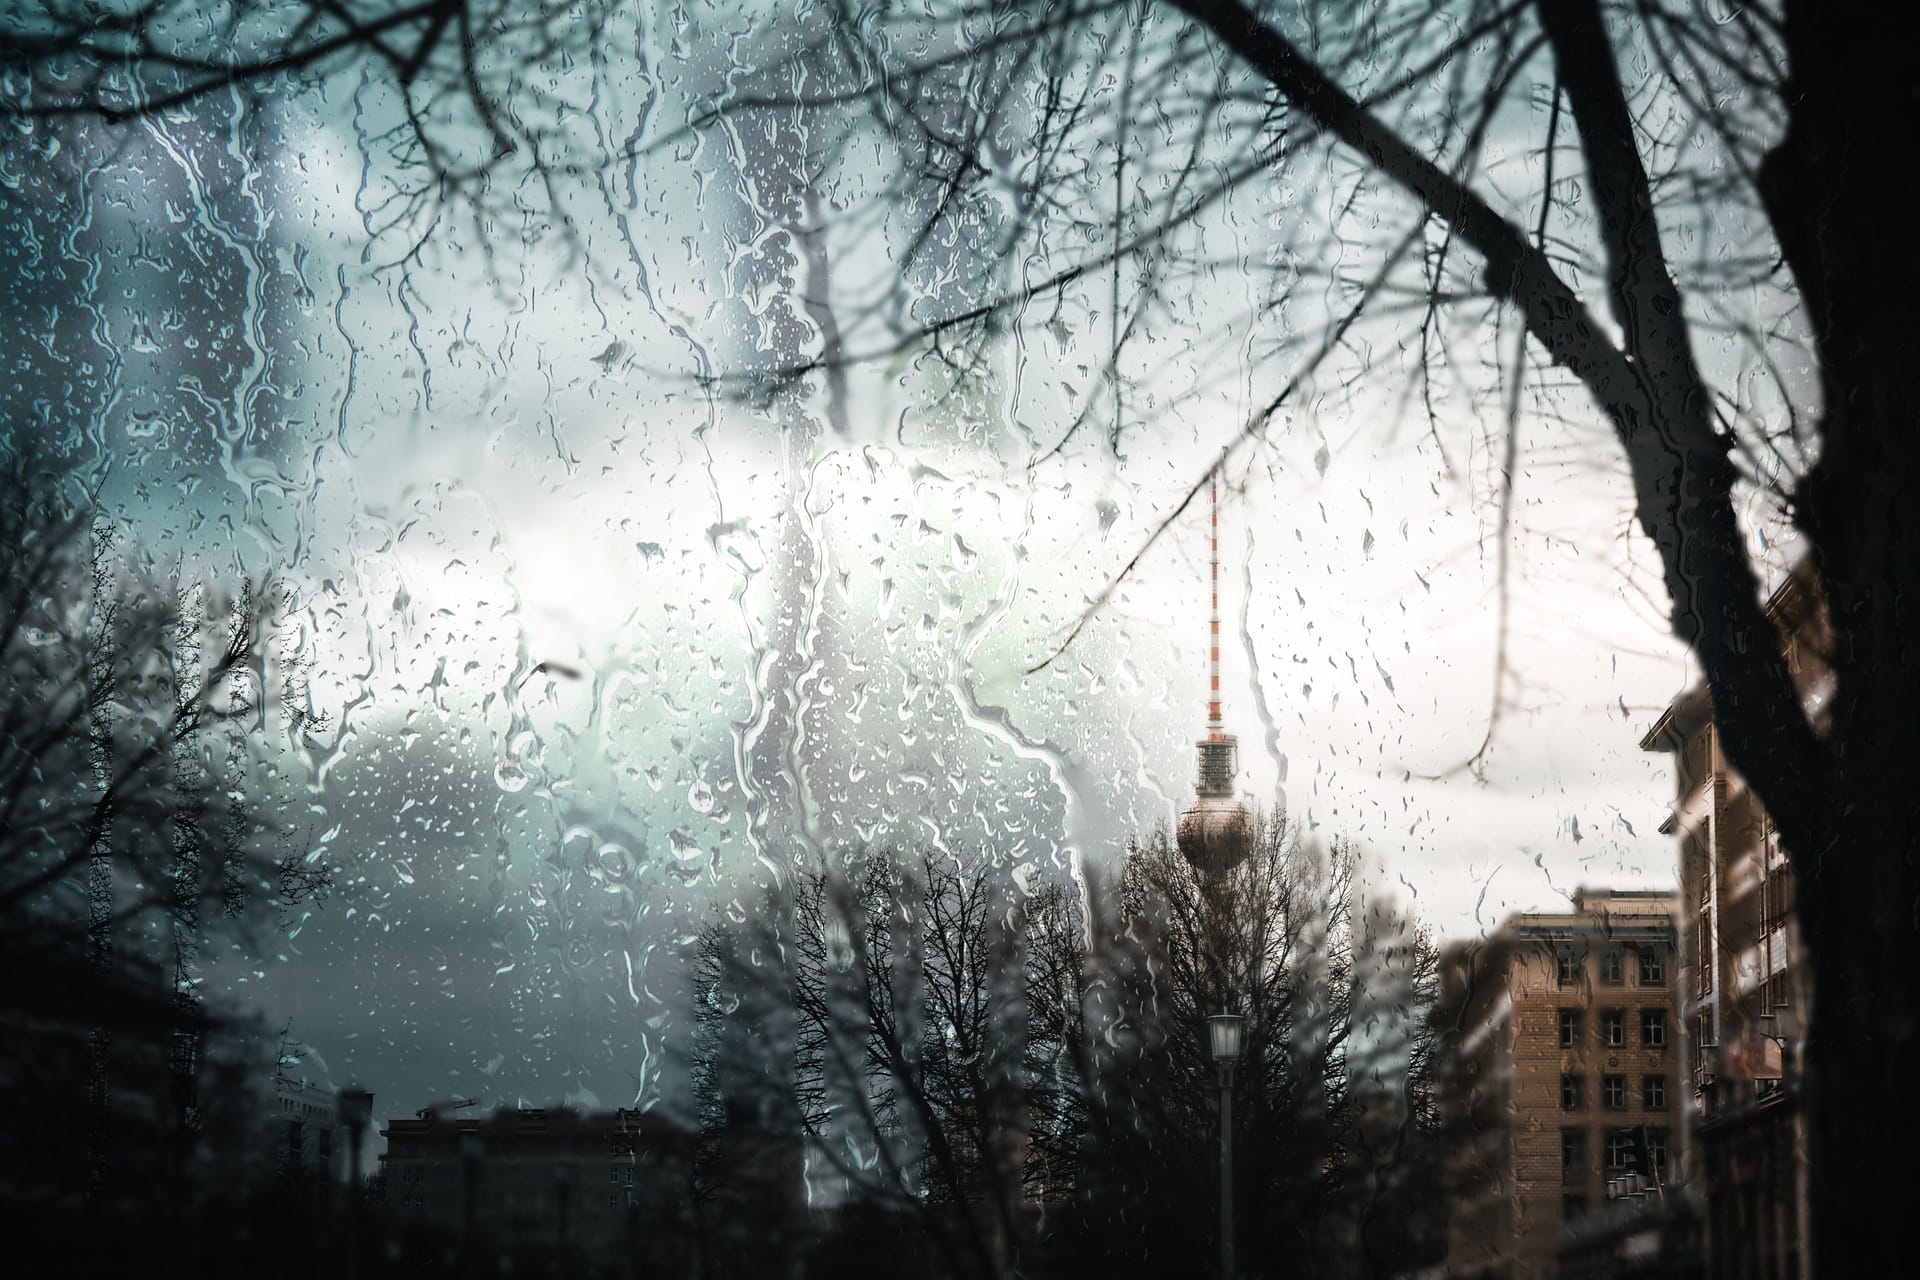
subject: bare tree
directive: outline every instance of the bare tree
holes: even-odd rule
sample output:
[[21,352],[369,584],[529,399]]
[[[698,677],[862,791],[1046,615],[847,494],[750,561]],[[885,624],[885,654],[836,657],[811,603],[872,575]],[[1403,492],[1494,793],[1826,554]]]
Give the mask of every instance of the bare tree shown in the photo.
[[[580,161],[579,141],[569,126],[580,113],[547,72],[593,46],[616,2],[607,0],[241,0],[210,12],[196,0],[148,0],[107,8],[80,0],[33,0],[0,16],[0,71],[25,90],[7,95],[0,117],[56,120],[80,116],[116,123],[192,108],[235,91],[255,95],[364,72],[381,98],[387,122],[368,141],[409,176],[378,199],[374,224],[406,239],[409,255],[431,240],[449,213],[464,214],[475,243],[488,251],[500,241],[496,230],[530,208],[522,177],[550,196]],[[552,205],[556,231],[566,226]]]
[[[283,834],[257,812],[239,755],[264,690],[267,613],[249,594],[222,606],[203,590],[185,593],[131,571],[115,553],[109,527],[33,455],[10,450],[0,462],[0,716],[0,964],[12,976],[0,1012],[7,1029],[0,1064],[7,1102],[0,1120],[0,1172],[11,1195],[65,1211],[87,1196],[108,1213],[130,1212],[158,1186],[177,1201],[198,1133],[208,1033],[226,1025],[200,988],[199,954],[210,939],[249,941],[264,915],[324,892],[330,868],[288,849]],[[85,1121],[85,1142],[70,1137],[77,1116]]]
[[[1920,471],[1907,416],[1916,391],[1906,300],[1917,286],[1915,256],[1894,231],[1920,127],[1903,96],[1914,40],[1877,6],[1729,5],[1721,22],[1654,2],[1602,6],[1599,0],[1372,8],[1350,18],[1322,5],[1176,0],[1134,7],[1104,42],[1077,42],[1032,73],[1046,88],[1040,135],[1082,160],[1092,148],[1074,110],[1052,114],[1064,91],[1108,77],[1121,118],[1103,175],[1173,153],[1167,196],[1129,200],[1117,182],[1110,234],[1044,281],[1041,292],[1066,297],[1095,269],[1129,270],[1135,310],[1155,304],[1166,259],[1199,260],[1180,235],[1211,202],[1244,183],[1286,183],[1314,155],[1342,213],[1362,203],[1399,226],[1355,243],[1338,217],[1305,239],[1307,262],[1371,261],[1299,353],[1271,398],[1246,426],[1256,436],[1354,326],[1389,320],[1423,347],[1450,323],[1494,355],[1506,420],[1498,491],[1503,535],[1511,516],[1519,433],[1529,417],[1565,434],[1554,395],[1577,388],[1610,427],[1632,484],[1636,525],[1658,554],[1675,629],[1704,669],[1730,759],[1763,798],[1795,860],[1815,985],[1809,1060],[1816,1175],[1814,1247],[1828,1271],[1866,1253],[1885,1266],[1910,1252],[1912,1226],[1889,1183],[1859,1191],[1825,1170],[1898,1167],[1913,1146],[1915,1108],[1897,1100],[1915,1037],[1915,856],[1920,820],[1903,797],[1900,743],[1920,706],[1920,677],[1906,656],[1920,623],[1909,582],[1920,530],[1898,514]],[[1832,719],[1801,702],[1740,516],[1749,495],[1772,496],[1807,544],[1836,640]],[[999,65],[1010,41],[1042,60],[1063,44],[1038,16],[1013,16],[986,35],[955,5],[933,58],[889,56],[899,31],[862,40],[866,96],[906,109],[963,55],[973,66]],[[948,135],[951,158],[934,176],[964,196],[987,184],[986,150]],[[1032,202],[1090,190],[1075,174],[1035,163],[1023,188]],[[1277,124],[1264,135],[1223,108],[1251,92]],[[1034,300],[1027,287],[958,318],[971,328]],[[1517,174],[1489,163],[1494,142],[1533,161]],[[1541,110],[1509,110],[1510,96],[1539,84]],[[1095,10],[1082,24],[1105,34],[1114,14]],[[899,29],[924,29],[927,20],[900,7]],[[1434,364],[1423,357],[1416,382],[1427,394]],[[1496,716],[1509,676],[1498,654]],[[1109,345],[1118,360],[1127,328],[1114,328]],[[1495,338],[1512,327],[1510,360]]]
[[1343,844],[1324,852],[1301,843],[1283,822],[1261,820],[1249,859],[1216,881],[1199,876],[1161,832],[1132,850],[1119,880],[1117,910],[1106,928],[1093,1060],[1094,1132],[1101,1154],[1081,1189],[1088,1256],[1120,1263],[1141,1246],[1152,1257],[1206,1256],[1213,1198],[1215,1072],[1208,1056],[1207,1017],[1230,1011],[1246,1017],[1244,1058],[1235,1069],[1235,1177],[1240,1261],[1258,1274],[1286,1274],[1306,1255],[1328,1275],[1391,1274],[1429,1260],[1432,1241],[1389,1241],[1380,1223],[1408,1206],[1404,1193],[1429,1160],[1433,1115],[1427,1098],[1433,1036],[1424,1019],[1434,994],[1436,950],[1418,926],[1394,909],[1367,901],[1357,876],[1357,860]]
[[[1096,892],[1091,938],[1076,896],[1056,884],[1022,896],[988,866],[866,855],[840,875],[821,870],[798,878],[787,932],[770,927],[776,915],[708,927],[696,952],[709,1126],[725,1126],[726,1093],[805,1143],[818,1198],[864,1229],[892,1220],[935,1266],[960,1274],[1075,1273],[1148,1257],[1205,1256],[1212,1219],[1216,1087],[1206,1052],[1206,1017],[1229,1007],[1249,1017],[1248,1055],[1239,1072],[1236,1130],[1246,1261],[1263,1271],[1311,1246],[1329,1274],[1381,1274],[1414,1261],[1419,1248],[1388,1240],[1379,1223],[1406,1206],[1405,1188],[1432,1127],[1424,1100],[1434,951],[1421,932],[1392,912],[1368,911],[1356,896],[1352,856],[1316,857],[1274,826],[1264,830],[1256,855],[1224,885],[1204,886],[1162,834],[1133,849],[1112,893]],[[789,1034],[737,1038],[740,1024],[790,1027]]]
[[[830,1205],[871,1208],[914,1224],[914,1233],[936,1246],[929,1263],[965,1275],[1006,1275],[1026,1238],[1025,1206],[1043,1194],[1037,1183],[1060,1174],[1059,1167],[1035,1156],[1027,1135],[1058,1131],[1077,1075],[1056,1062],[1069,1031],[1034,1014],[1063,1007],[1028,1003],[1024,962],[1036,935],[1058,935],[1069,900],[1056,888],[1016,902],[1010,881],[982,867],[971,872],[930,856],[906,864],[879,853],[854,858],[844,872],[818,868],[796,874],[788,913],[768,910],[736,926],[716,922],[702,933],[695,965],[710,1123],[743,1109],[804,1143],[818,1196]],[[728,1021],[743,1018],[780,1031],[742,1043]],[[1042,965],[1033,975],[1061,976]]]

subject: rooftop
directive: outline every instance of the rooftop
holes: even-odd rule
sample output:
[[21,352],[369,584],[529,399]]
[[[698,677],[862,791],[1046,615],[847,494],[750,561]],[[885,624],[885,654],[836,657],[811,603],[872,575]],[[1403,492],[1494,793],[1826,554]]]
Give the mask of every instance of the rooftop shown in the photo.
[[686,1132],[680,1125],[653,1113],[624,1108],[613,1111],[583,1112],[570,1108],[518,1108],[502,1107],[485,1116],[461,1116],[436,1113],[428,1117],[390,1118],[382,1127],[383,1136],[417,1139],[455,1139],[459,1134],[476,1133],[499,1139],[577,1138],[588,1137],[603,1139],[612,1133],[651,1137],[666,1137]]

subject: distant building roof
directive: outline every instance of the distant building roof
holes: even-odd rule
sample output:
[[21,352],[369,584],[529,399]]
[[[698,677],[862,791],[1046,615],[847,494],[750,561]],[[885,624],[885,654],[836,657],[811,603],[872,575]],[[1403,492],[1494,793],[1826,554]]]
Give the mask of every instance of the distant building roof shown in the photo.
[[1522,912],[1511,915],[1483,939],[1458,939],[1443,947],[1443,963],[1450,966],[1483,962],[1525,946],[1587,938],[1651,939],[1672,932],[1677,899],[1675,890],[1623,889],[1583,886],[1574,891],[1572,909],[1562,912]]
[[502,1107],[484,1116],[459,1116],[436,1113],[426,1117],[389,1118],[381,1129],[382,1136],[420,1141],[451,1141],[466,1133],[478,1133],[491,1139],[518,1140],[603,1138],[615,1132],[638,1139],[669,1140],[687,1135],[690,1131],[666,1117],[636,1109],[585,1112],[569,1108],[522,1108]]

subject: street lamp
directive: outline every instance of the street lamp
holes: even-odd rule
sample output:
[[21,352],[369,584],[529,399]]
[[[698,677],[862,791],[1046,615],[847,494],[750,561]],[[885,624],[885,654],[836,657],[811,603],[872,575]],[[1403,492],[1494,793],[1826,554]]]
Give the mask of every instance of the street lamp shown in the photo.
[[560,1161],[553,1169],[557,1206],[556,1243],[556,1266],[563,1262],[567,1251],[567,1222],[570,1196],[576,1176],[576,1170],[571,1158],[571,1152],[563,1152]]
[[1244,1046],[1244,1017],[1222,1012],[1209,1018],[1209,1044],[1211,1056],[1218,1070],[1220,1093],[1220,1280],[1233,1280],[1232,1112],[1232,1071],[1242,1055]]
[[359,1183],[363,1137],[372,1119],[374,1094],[360,1086],[349,1086],[339,1090],[337,1104],[339,1118],[348,1131],[350,1146],[349,1183],[356,1188]]
[[374,1095],[363,1087],[352,1085],[338,1090],[337,1113],[349,1136],[349,1161],[347,1173],[350,1199],[349,1218],[351,1230],[347,1257],[349,1277],[357,1275],[363,1210],[361,1169],[363,1136],[372,1119]]
[[465,1255],[465,1272],[470,1275],[477,1269],[477,1258],[474,1240],[478,1167],[485,1148],[485,1141],[477,1126],[468,1129],[464,1124],[459,1135],[459,1148],[463,1163],[465,1200],[464,1207],[463,1248]]

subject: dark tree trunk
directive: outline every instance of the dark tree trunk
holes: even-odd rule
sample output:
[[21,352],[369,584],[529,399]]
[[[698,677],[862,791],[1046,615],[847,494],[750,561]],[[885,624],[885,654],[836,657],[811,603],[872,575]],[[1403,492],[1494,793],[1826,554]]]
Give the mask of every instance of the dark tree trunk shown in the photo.
[[1920,438],[1920,259],[1913,237],[1912,177],[1920,156],[1920,48],[1902,6],[1798,2],[1787,4],[1790,127],[1763,173],[1768,207],[1819,349],[1823,399],[1821,457],[1798,491],[1796,517],[1815,549],[1833,632],[1836,685],[1828,738],[1837,774],[1826,828],[1788,837],[1802,888],[1799,907],[1814,974],[1814,1006],[1808,1053],[1814,1249],[1818,1275],[1892,1274],[1914,1255],[1918,1223],[1911,1200],[1920,1148],[1915,1121],[1915,975],[1920,972],[1920,887],[1914,864],[1920,845],[1920,790],[1911,738],[1920,722],[1920,588],[1908,581],[1920,564]]

